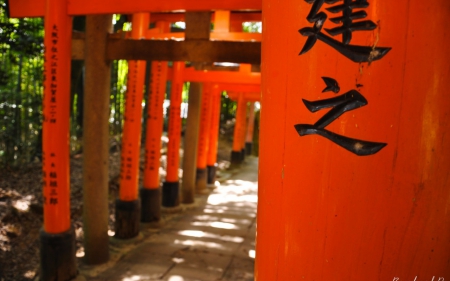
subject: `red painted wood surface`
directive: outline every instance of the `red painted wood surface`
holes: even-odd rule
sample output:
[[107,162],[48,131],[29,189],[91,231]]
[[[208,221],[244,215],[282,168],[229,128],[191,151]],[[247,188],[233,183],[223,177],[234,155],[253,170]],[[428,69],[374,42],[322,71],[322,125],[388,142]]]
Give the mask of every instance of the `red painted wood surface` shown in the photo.
[[[161,138],[163,130],[163,104],[165,97],[167,76],[168,62],[156,61],[152,62],[151,73],[150,88],[148,100],[148,106],[146,130],[146,139],[145,162],[143,184],[143,188],[155,189],[160,187],[160,179],[159,172],[161,152]],[[170,25],[166,22],[157,22],[156,27],[162,32],[170,28]]]
[[[448,51],[449,1],[388,1],[370,0],[366,19],[374,22],[377,26],[374,30],[353,32],[352,45],[393,47],[391,51],[382,59],[368,63],[354,63],[320,40],[307,52],[299,56],[307,38],[296,32],[300,28],[313,26],[306,18],[312,6],[308,2],[289,0],[284,1],[264,0],[263,5],[262,93],[258,207],[255,276],[257,281],[298,280],[450,280],[450,199],[449,177],[450,161],[450,126],[449,117],[450,99],[446,93],[450,86],[450,55]],[[313,124],[330,109],[312,113],[303,104],[302,99],[313,101],[337,96],[354,89],[361,93],[369,102],[366,106],[345,113],[327,127],[330,131],[349,137],[387,143],[386,147],[374,155],[361,157],[353,154],[327,139],[316,135],[299,136],[293,126],[300,123]],[[322,92],[325,86],[321,76],[332,77],[338,81],[341,89],[340,93]],[[331,28],[338,26],[327,20],[324,27]],[[340,16],[321,9],[331,17]],[[336,5],[324,4],[324,8]],[[341,36],[335,36],[340,43]]]
[[246,133],[246,138],[245,142],[251,143],[252,141],[253,143],[254,122],[255,116],[255,106],[254,102],[249,103],[248,119]]
[[179,165],[179,161],[180,157],[179,152],[181,136],[181,117],[180,115],[182,98],[183,76],[184,62],[174,62],[173,67],[173,76],[171,89],[169,121],[168,134],[169,141],[168,146],[167,155],[166,182],[177,182],[179,179],[178,173]]
[[70,74],[71,52],[71,37],[72,23],[71,18],[64,13],[66,9],[66,3],[58,0],[50,0],[41,3],[45,8],[45,31],[44,42],[45,48],[44,79],[43,119],[43,190],[44,212],[44,230],[48,233],[62,233],[70,229],[70,186],[69,163],[69,124],[70,102]]
[[[214,41],[244,41],[261,42],[262,38],[262,33],[255,33],[233,32],[214,32],[214,31],[210,33],[210,39]],[[185,32],[173,32],[160,34],[158,33],[154,33],[153,30],[149,30],[148,34],[148,38],[154,40],[185,40]]]
[[[183,81],[200,82],[208,82],[220,84],[234,84],[257,85],[261,85],[261,73],[255,72],[247,72],[225,71],[209,71],[205,70],[201,71],[193,69],[191,66],[183,71]],[[168,79],[171,80],[172,75],[172,70],[169,69],[168,75]]]
[[237,90],[239,91],[235,92],[237,91],[233,91],[227,92],[228,97],[232,100],[233,100],[237,101],[240,95],[243,94],[246,101],[250,101],[254,102],[256,101],[260,101],[261,97],[261,94],[258,92],[245,92]]
[[168,66],[166,62],[155,61],[157,62],[152,62],[151,75],[151,85],[150,87],[146,129],[146,142],[145,159],[146,159],[144,171],[144,181],[143,188],[155,189],[160,187],[160,181],[159,172],[161,152],[161,137],[163,129],[163,104],[165,96],[167,70]]
[[[132,201],[138,199],[139,167],[142,110],[142,105],[146,65],[146,61],[128,61],[128,71],[127,92],[125,104],[125,117],[122,138],[121,165],[119,198],[124,201]],[[137,39],[145,37],[145,31],[147,30],[149,22],[149,13],[139,13],[133,15],[132,24],[133,28],[131,37]]]
[[258,99],[260,99],[261,93],[261,89],[260,85],[256,84],[253,85],[239,84],[215,83],[221,91],[226,91],[230,94],[234,94],[236,92],[241,92],[246,94],[249,93],[255,93],[251,96],[256,95]]
[[[159,1],[136,0],[132,1],[110,0],[78,0],[76,1],[67,1],[67,14],[72,15],[103,14],[130,14],[144,12],[180,11],[182,10],[191,11],[230,10],[261,10],[261,0],[248,0],[244,1],[236,0],[181,0]],[[44,0],[9,0],[10,8],[10,15],[13,17],[40,17],[44,15]]]
[[217,84],[212,87],[212,94],[211,92],[212,97],[211,108],[212,111],[211,116],[209,140],[208,152],[207,161],[207,166],[214,166],[217,161],[217,155],[218,143],[220,124],[220,120],[221,92]]
[[208,152],[210,131],[211,117],[211,109],[213,90],[213,85],[210,83],[205,83],[203,86],[202,100],[201,104],[200,121],[199,136],[197,154],[197,165],[196,163],[198,169],[205,169],[207,164],[207,158]]
[[[230,23],[237,23],[241,25],[240,32],[242,29],[242,22],[261,22],[261,12],[231,12],[230,17]],[[180,22],[178,21],[185,22],[185,13],[181,12],[169,13],[156,13],[151,14],[152,21],[159,21]],[[214,22],[215,17],[215,13],[213,13],[211,18]]]
[[233,138],[233,143],[232,150],[237,152],[242,150],[243,146],[243,133],[245,129],[245,121],[246,103],[243,94],[240,94],[237,101],[236,118],[234,131]]

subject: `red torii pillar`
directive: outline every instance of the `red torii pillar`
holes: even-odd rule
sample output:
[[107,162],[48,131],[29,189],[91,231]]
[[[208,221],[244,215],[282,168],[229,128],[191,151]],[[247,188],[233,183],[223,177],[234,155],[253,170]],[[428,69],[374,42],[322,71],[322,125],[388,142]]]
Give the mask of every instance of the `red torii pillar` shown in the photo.
[[[251,72],[251,65],[246,64],[242,64],[239,72],[227,71],[197,71],[192,68],[186,68],[183,72],[183,80],[185,81],[198,82],[219,84],[222,90],[239,91],[246,93],[252,92],[258,94],[260,91],[260,87],[261,77],[260,73]],[[241,108],[244,110],[239,113],[244,117],[238,119],[243,119],[243,125],[244,133],[240,132],[238,133],[235,144],[237,149],[239,150],[239,154],[232,152],[232,164],[235,157],[236,164],[240,164],[242,162],[242,158],[245,153],[244,149],[245,135],[245,121],[246,115],[245,102],[243,99]],[[173,74],[169,71],[169,80]]]
[[[253,139],[254,125],[255,117],[254,110],[255,102],[260,102],[260,91],[258,88],[258,92],[254,90],[252,91],[246,92],[244,97],[246,101],[250,102],[250,103],[247,126],[246,130],[245,149],[247,155],[251,155],[252,149]],[[236,89],[234,89],[233,92],[228,92],[228,94],[229,98],[233,100],[237,100],[240,94],[236,93]]]
[[181,137],[181,123],[180,110],[182,98],[183,74],[184,62],[173,62],[173,76],[171,90],[169,119],[168,136],[169,140],[167,154],[167,158],[166,177],[162,189],[162,205],[167,208],[179,207],[180,202],[179,185],[179,161],[180,157],[179,153]]
[[245,147],[246,155],[250,155],[252,154],[253,136],[254,129],[255,109],[255,104],[254,102],[250,102],[249,107],[248,119],[246,137],[245,143]]
[[[450,191],[449,184],[450,156],[450,125],[449,118],[450,98],[445,94],[450,87],[448,36],[450,2],[442,0],[432,1],[364,1],[368,8],[356,8],[352,12],[365,16],[365,26],[374,31],[362,30],[352,33],[348,28],[344,28],[344,41],[333,33],[340,25],[316,14],[334,12],[333,17],[344,15],[343,22],[348,21],[349,7],[354,1],[339,2],[341,7],[321,1],[263,0],[263,16],[262,75],[261,146],[260,152],[255,281],[294,280],[426,280],[443,281],[450,279]],[[382,147],[364,140],[388,144]],[[353,19],[356,27],[363,20]],[[295,36],[292,32],[293,28],[301,31]]]
[[43,126],[43,183],[44,225],[40,232],[40,255],[41,263],[40,280],[69,280],[77,276],[75,253],[75,234],[70,222],[70,191],[69,158],[69,114],[70,78],[71,50],[72,19],[66,14],[67,6],[67,1],[47,0],[45,4],[45,31],[44,42],[45,48],[43,113],[44,117]]
[[235,123],[233,139],[233,143],[231,155],[231,166],[234,167],[238,166],[244,161],[243,154],[243,135],[245,134],[246,102],[243,93],[239,93],[237,101],[237,106],[235,118]]
[[[127,239],[132,238],[138,235],[140,229],[139,225],[141,211],[140,200],[138,196],[140,153],[141,125],[142,111],[143,89],[145,75],[146,61],[129,61],[129,65],[127,86],[127,92],[125,104],[125,117],[122,141],[120,183],[119,197],[116,201],[115,237],[121,239]],[[149,13],[138,13],[133,15],[132,20],[132,30],[131,37],[135,39],[143,38],[148,27],[149,23]]]
[[[141,206],[141,222],[156,222],[160,220],[161,195],[160,178],[159,174],[161,151],[161,137],[163,129],[163,105],[166,87],[168,63],[160,61],[153,61],[151,68],[151,74],[148,102],[148,106],[146,130],[145,162],[144,173],[143,186],[140,190]],[[163,31],[169,27],[168,23],[162,22],[157,22],[155,26]]]
[[207,188],[207,167],[209,140],[211,119],[211,115],[212,89],[213,85],[210,83],[204,83],[203,88],[201,108],[200,117],[200,125],[198,146],[197,153],[197,160],[196,167],[197,165],[196,178],[196,191],[199,193],[203,193]]
[[215,186],[216,175],[217,165],[217,155],[219,135],[220,124],[221,102],[221,90],[217,84],[212,87],[211,97],[212,95],[211,108],[211,120],[209,132],[209,141],[207,159],[207,186],[211,187]]

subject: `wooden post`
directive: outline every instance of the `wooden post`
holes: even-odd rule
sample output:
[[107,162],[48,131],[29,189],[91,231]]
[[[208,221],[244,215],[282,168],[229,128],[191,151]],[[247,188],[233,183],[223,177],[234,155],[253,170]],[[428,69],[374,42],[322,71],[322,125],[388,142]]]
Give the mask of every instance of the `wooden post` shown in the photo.
[[254,129],[254,125],[255,113],[254,115],[255,106],[254,102],[251,102],[249,106],[249,110],[247,128],[245,144],[245,147],[246,155],[251,155],[252,153],[253,135]]
[[207,154],[209,138],[210,130],[211,108],[212,84],[206,82],[203,87],[202,100],[201,110],[200,117],[200,126],[198,147],[197,156],[197,163],[196,165],[197,169],[196,174],[196,188],[197,192],[202,193],[206,191],[207,186]]
[[[366,5],[355,8],[353,0],[329,4],[325,1],[263,0],[262,100],[257,231],[255,276],[257,281],[292,280],[446,280],[450,278],[450,214],[449,210],[450,129],[449,114],[450,98],[445,94],[450,87],[450,74],[447,30],[449,23],[450,1],[362,1]],[[349,18],[357,13],[365,19]],[[338,23],[329,20],[343,16]],[[296,35],[292,34],[292,29],[301,31]],[[356,31],[348,26],[361,27]]]
[[[145,75],[146,61],[129,61],[129,66],[127,86],[127,92],[125,108],[125,119],[122,139],[121,166],[120,185],[119,198],[116,202],[115,238],[126,239],[132,238],[138,235],[139,231],[140,216],[141,212],[140,201],[138,197],[138,188],[140,153],[141,125],[142,111],[143,89]],[[149,24],[149,13],[138,13],[133,15],[132,22],[132,29],[131,38],[138,39],[144,37]]]
[[199,133],[202,92],[202,83],[191,82],[189,89],[188,112],[184,141],[183,169],[182,192],[182,202],[186,204],[191,204],[195,202],[196,179],[196,169],[198,141]]
[[166,87],[167,66],[167,62],[156,61],[152,63],[150,89],[148,100],[148,112],[146,128],[146,139],[145,162],[143,187],[140,191],[142,208],[141,217],[141,222],[156,222],[160,220],[160,209],[161,203],[160,180],[159,174],[161,151],[161,137],[163,129],[163,105]]
[[86,16],[86,35],[85,56],[86,71],[84,108],[83,145],[83,222],[85,257],[86,264],[97,264],[106,262],[109,258],[109,247],[108,226],[109,215],[108,192],[109,174],[108,170],[109,164],[109,111],[110,89],[110,63],[105,57],[107,35],[112,29],[112,15],[101,15],[99,16]]
[[180,203],[179,188],[179,164],[180,154],[179,156],[181,133],[181,121],[180,110],[182,98],[182,88],[183,84],[182,75],[184,64],[183,62],[173,62],[173,76],[171,89],[169,121],[168,135],[169,139],[167,154],[166,178],[163,184],[162,191],[162,205],[165,207],[178,207]]
[[[199,138],[200,114],[203,87],[201,83],[196,83],[192,80],[190,83],[188,107],[188,114],[184,139],[183,172],[182,195],[182,202],[188,204],[194,203],[195,197],[197,171],[196,167]],[[209,40],[210,36],[211,12],[187,12],[185,17],[186,25],[185,40],[198,39]],[[197,68],[202,68],[201,62],[197,62],[193,64]]]
[[70,222],[70,191],[69,158],[69,116],[71,45],[72,19],[67,15],[67,1],[47,0],[45,7],[45,30],[44,43],[45,47],[43,115],[43,179],[44,225],[40,233],[40,280],[70,280],[77,275],[75,255],[75,234]]
[[210,127],[208,154],[207,157],[207,182],[208,186],[213,187],[215,186],[217,163],[217,154],[219,137],[220,121],[221,92],[217,85],[213,85],[212,92],[211,111],[212,109]]

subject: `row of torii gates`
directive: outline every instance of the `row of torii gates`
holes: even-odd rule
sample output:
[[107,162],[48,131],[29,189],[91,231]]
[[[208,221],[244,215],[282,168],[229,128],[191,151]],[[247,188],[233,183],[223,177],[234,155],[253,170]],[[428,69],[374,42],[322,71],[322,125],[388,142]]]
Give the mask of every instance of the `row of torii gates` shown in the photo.
[[[445,94],[450,85],[450,76],[447,28],[449,22],[450,1],[408,1],[348,0],[340,1],[212,0],[128,1],[78,0],[10,0],[12,17],[45,16],[45,71],[44,128],[45,184],[44,227],[41,237],[41,279],[46,280],[68,280],[76,275],[73,241],[69,218],[68,141],[68,105],[70,58],[86,60],[86,116],[95,116],[85,122],[84,171],[84,201],[86,262],[94,264],[107,260],[107,128],[109,63],[113,59],[130,59],[130,80],[143,78],[132,71],[142,67],[138,60],[153,60],[152,96],[160,92],[167,61],[174,61],[171,76],[173,86],[171,104],[178,104],[182,76],[199,70],[183,69],[183,61],[190,61],[200,70],[203,62],[234,62],[246,64],[261,64],[261,119],[258,207],[255,280],[450,280],[450,190],[449,185],[450,151],[449,118],[450,98]],[[133,227],[138,195],[135,165],[123,154],[121,189],[116,212],[124,238],[138,230]],[[136,128],[124,128],[123,153],[138,153],[128,147],[140,125],[138,113],[142,81],[127,86],[136,97],[127,97],[127,123]],[[130,35],[109,35],[112,13],[133,14],[133,29]],[[235,31],[232,23],[255,18],[263,22],[262,44],[255,38]],[[169,37],[164,23],[169,17],[185,19],[186,33],[169,35],[177,40],[156,40]],[[72,15],[88,15],[85,36],[71,36],[71,19]],[[192,83],[188,104],[200,104],[200,84]],[[141,194],[142,202],[153,197],[159,182],[155,180]],[[185,145],[192,148],[196,134],[188,120]],[[211,10],[229,20],[218,20],[214,31],[210,32]],[[166,187],[173,188],[178,176],[168,171]],[[220,82],[215,86],[204,86],[203,93],[210,91],[213,102]],[[172,108],[169,138],[180,131],[172,127],[173,115],[180,115]],[[155,30],[147,31],[149,12],[151,20],[160,22]],[[258,75],[244,68],[229,75]],[[151,111],[158,116],[159,104],[150,102]],[[234,149],[237,154],[242,148],[242,138],[235,136],[239,141]],[[182,198],[189,198],[190,189],[181,188]],[[313,112],[332,108],[320,118]],[[246,100],[242,93],[237,98],[240,105]],[[245,113],[239,105],[238,121]],[[170,140],[169,150],[179,146]],[[175,191],[168,205],[178,198]],[[158,128],[150,123],[148,133]],[[58,205],[50,199],[57,195]],[[190,108],[188,114],[200,114]],[[89,216],[95,217],[89,226]],[[236,92],[247,92],[240,88]]]

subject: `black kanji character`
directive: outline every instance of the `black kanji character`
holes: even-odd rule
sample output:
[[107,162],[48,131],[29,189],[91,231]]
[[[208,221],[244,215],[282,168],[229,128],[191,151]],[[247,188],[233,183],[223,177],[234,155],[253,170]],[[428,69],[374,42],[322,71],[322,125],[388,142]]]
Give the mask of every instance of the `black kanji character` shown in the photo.
[[369,62],[381,59],[385,55],[392,49],[388,47],[377,47],[350,45],[353,31],[366,31],[375,29],[377,25],[369,20],[354,22],[354,20],[361,19],[367,17],[366,11],[352,11],[355,9],[362,8],[366,8],[370,5],[367,0],[344,0],[343,4],[334,6],[326,9],[332,13],[342,13],[342,16],[330,18],[333,23],[343,25],[330,29],[325,29],[327,33],[333,36],[342,34],[342,43],[321,32],[322,28],[327,18],[327,14],[323,12],[319,12],[324,3],[331,4],[338,2],[338,0],[304,0],[308,3],[313,5],[307,17],[308,22],[314,23],[314,27],[306,27],[299,30],[300,34],[308,37],[306,42],[299,55],[303,54],[310,50],[318,40],[323,42],[335,49],[343,55],[355,62]]
[[[333,108],[328,112],[313,125],[309,124],[296,124],[294,126],[300,136],[315,134],[322,136],[328,139],[355,154],[361,156],[375,154],[388,144],[361,140],[346,137],[332,132],[324,128],[335,120],[345,112],[359,108],[368,104],[367,100],[356,90],[350,90],[344,94],[333,98],[315,101],[308,101],[303,99],[304,104],[310,112],[314,112],[331,107]],[[327,92],[330,84],[335,85],[339,92],[339,86],[336,80],[326,77],[322,77],[328,87],[323,90]]]

